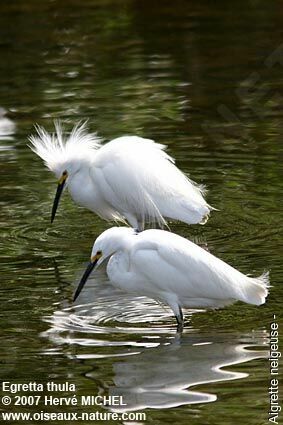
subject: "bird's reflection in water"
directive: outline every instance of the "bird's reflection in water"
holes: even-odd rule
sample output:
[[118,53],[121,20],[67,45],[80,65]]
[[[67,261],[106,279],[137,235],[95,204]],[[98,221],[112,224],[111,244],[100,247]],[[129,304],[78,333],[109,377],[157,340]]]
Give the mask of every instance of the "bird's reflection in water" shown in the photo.
[[[16,126],[14,122],[9,118],[6,115],[7,111],[2,107],[0,105],[0,142],[3,138],[3,140],[10,140],[14,137],[11,136],[15,133],[16,129]],[[3,149],[1,146],[1,150]]]
[[[253,360],[267,357],[267,352],[262,350],[255,351],[251,348],[265,343],[263,338],[248,338],[243,342],[232,340],[236,336],[207,337],[194,337],[189,335],[181,337],[177,336],[170,344],[161,345],[156,348],[149,348],[134,356],[125,357],[121,360],[113,363],[114,376],[113,380],[114,384],[107,390],[110,396],[120,396],[125,406],[110,406],[110,409],[118,411],[127,411],[142,410],[146,408],[169,408],[182,405],[211,402],[217,400],[217,395],[201,391],[199,385],[245,378],[249,374],[226,370],[228,366],[235,365]],[[92,373],[88,373],[87,377],[97,379]]]
[[[187,330],[188,333],[172,335],[171,328],[167,328],[128,327],[110,327],[103,324],[95,325],[80,317],[75,320],[76,315],[64,316],[62,311],[62,316],[55,316],[52,327],[43,334],[58,347],[67,344],[77,346],[76,354],[71,350],[67,357],[86,363],[88,367],[94,368],[86,374],[87,378],[99,383],[103,390],[104,395],[120,396],[125,406],[118,406],[110,405],[106,408],[117,411],[127,411],[142,410],[146,408],[168,408],[182,405],[212,402],[217,399],[217,395],[212,392],[201,391],[201,385],[233,380],[248,377],[247,373],[229,370],[229,366],[233,366],[253,360],[267,358],[269,352],[264,349],[267,345],[268,340],[265,331],[253,332],[244,336],[237,334],[219,334],[197,335],[194,329]],[[105,364],[111,371],[113,385],[109,385],[109,377],[105,383]],[[220,386],[217,391],[222,391]],[[110,353],[108,347],[112,347]]]

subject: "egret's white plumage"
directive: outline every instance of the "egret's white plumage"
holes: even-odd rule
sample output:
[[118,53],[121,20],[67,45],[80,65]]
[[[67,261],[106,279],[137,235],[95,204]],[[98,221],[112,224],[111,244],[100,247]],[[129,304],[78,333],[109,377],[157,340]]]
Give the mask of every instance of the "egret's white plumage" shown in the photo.
[[189,224],[201,223],[205,222],[212,208],[207,204],[203,197],[204,188],[192,181],[179,170],[174,164],[174,159],[164,151],[165,146],[148,139],[135,136],[126,136],[115,139],[106,144],[102,145],[101,140],[94,134],[87,133],[86,124],[76,125],[68,138],[64,137],[61,125],[57,122],[55,134],[49,134],[42,127],[37,127],[37,135],[30,138],[32,150],[43,159],[47,167],[60,179],[61,189],[57,194],[53,214],[54,218],[64,183],[75,202],[91,210],[106,220],[126,220],[135,228],[142,230],[146,222],[157,223],[161,226],[166,225],[166,219],[180,220]]
[[96,240],[92,249],[91,262],[82,279],[75,295],[77,297],[95,265],[100,265],[102,261],[110,257],[107,266],[107,274],[113,285],[127,292],[149,297],[169,305],[173,311],[180,325],[182,321],[182,307],[193,308],[205,307],[212,308],[217,308],[225,306],[239,300],[250,304],[259,305],[263,304],[268,293],[269,276],[267,272],[256,279],[245,275],[192,242],[175,234],[162,230],[152,229],[137,233],[132,229],[123,227],[114,227],[102,233]]

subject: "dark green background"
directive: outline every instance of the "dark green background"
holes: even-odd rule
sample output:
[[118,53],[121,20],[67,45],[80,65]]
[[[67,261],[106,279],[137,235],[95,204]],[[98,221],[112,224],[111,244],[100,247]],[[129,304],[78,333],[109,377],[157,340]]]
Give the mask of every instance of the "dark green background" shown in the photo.
[[[38,381],[75,382],[79,394],[91,395],[128,392],[133,399],[141,401],[133,388],[143,388],[144,405],[151,406],[159,400],[164,402],[158,409],[146,409],[148,424],[180,423],[224,425],[239,423],[259,425],[267,423],[268,405],[269,367],[264,351],[273,314],[279,315],[282,308],[282,161],[283,69],[282,8],[279,2],[259,0],[241,1],[156,1],[88,0],[22,1],[0,3],[0,104],[8,113],[0,116],[1,192],[1,310],[0,314],[2,379],[18,382]],[[36,122],[51,130],[56,118],[63,118],[67,129],[80,120],[88,119],[90,131],[95,131],[106,140],[126,134],[137,134],[168,145],[168,152],[177,159],[177,165],[195,180],[208,186],[208,202],[217,209],[205,226],[171,225],[172,230],[205,246],[212,252],[243,272],[258,275],[270,269],[272,289],[266,305],[259,307],[237,304],[218,312],[201,312],[187,318],[185,334],[181,340],[174,340],[175,324],[168,311],[150,302],[134,302],[126,297],[116,297],[100,274],[81,299],[89,305],[74,308],[71,302],[73,290],[88,258],[94,238],[109,225],[85,210],[77,208],[66,194],[63,198],[56,221],[50,226],[50,212],[56,185],[55,179],[27,147],[27,140]],[[193,391],[218,395],[217,401],[206,404],[189,404],[187,387],[193,385]],[[212,383],[211,368],[241,362],[224,370],[248,374],[237,381],[218,372],[219,383]],[[261,359],[253,360],[241,349],[250,345]],[[73,409],[61,407],[56,410],[69,411]],[[205,341],[211,345],[194,346]]]

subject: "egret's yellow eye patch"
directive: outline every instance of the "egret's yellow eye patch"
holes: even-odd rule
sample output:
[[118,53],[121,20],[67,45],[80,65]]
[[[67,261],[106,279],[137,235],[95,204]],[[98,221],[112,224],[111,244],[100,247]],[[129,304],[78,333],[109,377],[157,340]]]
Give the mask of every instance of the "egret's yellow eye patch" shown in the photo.
[[91,257],[91,262],[94,262],[98,260],[102,257],[102,251],[98,251],[95,255]]
[[58,182],[58,184],[63,184],[67,178],[68,176],[68,175],[67,171],[64,171]]

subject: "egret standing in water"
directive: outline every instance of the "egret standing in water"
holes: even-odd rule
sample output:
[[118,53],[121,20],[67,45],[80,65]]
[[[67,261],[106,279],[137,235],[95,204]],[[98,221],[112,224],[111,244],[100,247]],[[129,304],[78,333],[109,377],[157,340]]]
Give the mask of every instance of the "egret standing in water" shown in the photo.
[[75,126],[68,138],[64,138],[60,123],[55,123],[56,134],[49,134],[41,127],[37,127],[37,136],[30,136],[31,149],[44,160],[45,164],[57,176],[58,184],[51,215],[51,222],[53,222],[63,189],[67,187],[74,201],[78,204],[87,208],[106,220],[127,221],[134,229],[143,230],[146,223],[152,224],[157,223],[161,228],[166,224],[166,219],[179,220],[189,224],[205,223],[211,209],[203,197],[204,188],[195,183],[182,173],[174,164],[174,159],[164,152],[165,146],[148,139],[135,136],[126,136],[115,139],[106,144],[102,145],[100,140],[96,135],[87,133],[85,124]]
[[152,229],[137,233],[132,229],[124,227],[113,227],[103,232],[94,243],[91,255],[91,261],[84,274],[75,293],[74,300],[78,297],[90,274],[94,268],[99,266],[104,260],[109,259],[107,266],[107,274],[110,281],[114,286],[129,293],[149,297],[168,305],[172,310],[176,318],[179,332],[183,327],[183,319],[182,308],[220,308],[239,300],[249,304],[260,305],[264,303],[268,293],[269,278],[267,272],[256,278],[248,277],[195,244],[175,234],[162,230]]

